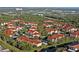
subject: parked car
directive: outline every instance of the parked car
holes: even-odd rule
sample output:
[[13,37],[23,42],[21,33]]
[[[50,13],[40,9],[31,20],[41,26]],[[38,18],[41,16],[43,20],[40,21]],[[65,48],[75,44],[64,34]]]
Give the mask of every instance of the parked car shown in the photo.
[[79,51],[79,42],[75,42],[67,46],[67,51],[70,52],[74,52]]

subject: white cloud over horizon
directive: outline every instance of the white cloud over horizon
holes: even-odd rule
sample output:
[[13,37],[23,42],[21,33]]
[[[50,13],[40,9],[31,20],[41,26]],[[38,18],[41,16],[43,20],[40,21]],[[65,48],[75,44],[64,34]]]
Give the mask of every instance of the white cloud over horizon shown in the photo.
[[0,0],[0,7],[79,7],[79,0]]

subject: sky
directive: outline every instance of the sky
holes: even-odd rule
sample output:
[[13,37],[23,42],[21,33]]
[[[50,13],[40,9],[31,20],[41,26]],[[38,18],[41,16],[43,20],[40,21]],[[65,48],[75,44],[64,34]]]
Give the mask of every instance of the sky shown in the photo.
[[0,0],[0,7],[79,7],[79,0]]

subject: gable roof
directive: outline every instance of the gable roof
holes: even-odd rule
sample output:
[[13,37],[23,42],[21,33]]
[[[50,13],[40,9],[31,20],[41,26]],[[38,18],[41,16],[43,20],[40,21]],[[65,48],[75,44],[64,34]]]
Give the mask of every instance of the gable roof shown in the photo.
[[65,29],[71,29],[72,27],[73,26],[69,24],[65,24],[65,26],[64,24],[62,28]]
[[11,29],[6,29],[4,32],[5,35],[8,36],[15,34],[13,33],[15,32]]
[[38,32],[34,32],[33,35],[39,35],[41,34],[37,31]]
[[33,22],[28,22],[29,25],[37,25],[37,23]]
[[48,39],[55,39],[61,37],[65,36],[63,35],[65,34],[55,34],[51,36],[48,36]]
[[44,20],[44,22],[54,22],[54,20]]
[[43,26],[48,27],[48,26],[51,27],[53,25],[51,24],[43,24]]
[[36,45],[42,42],[38,39],[29,39],[29,38],[25,36],[22,36],[18,38],[18,41],[21,41],[26,42],[33,45]]
[[23,41],[28,41],[30,39],[26,36],[20,36],[18,39],[18,40]]
[[48,28],[46,28],[46,30],[47,32],[56,31],[56,29]]
[[31,26],[31,29],[37,29],[37,26]]
[[74,32],[71,34],[75,35],[78,35],[79,37],[79,31]]
[[36,30],[28,30],[28,33],[32,33],[31,34]]

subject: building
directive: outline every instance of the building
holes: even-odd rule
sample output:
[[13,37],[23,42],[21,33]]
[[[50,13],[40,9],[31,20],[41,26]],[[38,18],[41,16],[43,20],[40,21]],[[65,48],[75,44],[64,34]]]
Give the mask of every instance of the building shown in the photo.
[[75,28],[70,24],[64,24],[62,27],[62,29],[66,30],[64,31],[72,32],[78,30]]
[[39,25],[38,24],[34,22],[28,22],[28,25],[35,26]]
[[48,28],[45,30],[49,33],[47,34],[59,33],[61,32],[55,29],[49,28]]
[[36,30],[33,34],[33,37],[40,37],[41,34],[37,31]]
[[14,33],[15,32],[11,29],[7,29],[4,31],[4,35],[9,37],[13,37],[12,36]]
[[78,31],[71,33],[70,36],[73,37],[79,38],[79,31]]
[[26,36],[21,36],[16,40],[26,42],[37,47],[38,47],[42,45],[42,42],[38,39],[30,39]]
[[44,20],[45,23],[50,23],[54,22],[54,20]]
[[35,31],[36,30],[28,30],[28,34],[32,35]]
[[56,42],[60,39],[64,37],[64,34],[53,34],[55,35],[48,36],[48,40],[51,40],[52,42]]
[[44,27],[48,28],[52,27],[52,24],[43,24]]
[[33,36],[34,37],[40,37],[41,34],[37,31],[35,30],[28,30],[28,34]]
[[37,26],[30,26],[32,27],[28,30],[37,30]]

